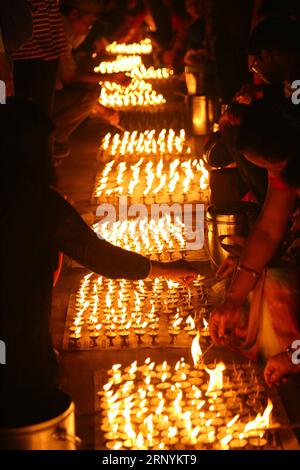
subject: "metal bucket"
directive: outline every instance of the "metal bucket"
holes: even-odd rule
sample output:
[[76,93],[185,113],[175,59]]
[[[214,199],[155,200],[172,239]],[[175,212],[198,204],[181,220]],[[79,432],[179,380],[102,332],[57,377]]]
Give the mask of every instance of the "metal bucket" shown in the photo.
[[[75,434],[75,404],[68,395],[61,391],[57,390],[54,397],[51,398],[55,400],[55,405],[59,414],[53,418],[38,423],[20,427],[0,429],[0,450],[74,450],[80,445],[81,441]],[[44,416],[47,416],[46,411]]]
[[259,213],[260,209],[257,204],[246,202],[235,202],[231,203],[228,203],[213,205],[208,208],[206,213],[207,233],[207,245],[213,267],[219,267],[226,258],[230,252],[234,250],[233,246],[229,244],[226,246],[225,240],[227,235],[236,235],[244,237],[248,236],[249,230],[254,223]]
[[188,121],[189,133],[195,136],[204,136],[210,133],[213,124],[214,118],[214,107],[213,100],[207,96],[187,96]]

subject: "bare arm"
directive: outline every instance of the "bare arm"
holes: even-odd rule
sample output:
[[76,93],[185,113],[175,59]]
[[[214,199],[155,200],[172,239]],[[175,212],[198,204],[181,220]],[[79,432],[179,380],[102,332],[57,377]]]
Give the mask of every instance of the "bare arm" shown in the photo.
[[[287,226],[289,215],[295,203],[296,195],[293,191],[283,191],[269,187],[265,203],[260,216],[250,236],[242,253],[241,260],[241,265],[258,273],[262,272],[263,268],[270,262],[284,236]],[[249,271],[240,270],[235,277],[230,290],[223,304],[213,311],[210,318],[210,333],[214,342],[220,344],[225,344],[228,340],[228,331],[233,330],[238,324],[240,317],[240,309],[248,295],[253,288],[257,280]]]
[[[296,195],[294,191],[283,191],[269,187],[263,209],[255,226],[248,239],[240,259],[240,264],[260,273],[271,260],[284,237],[288,222],[289,216],[294,206],[296,199]],[[232,285],[229,295],[243,302],[255,284],[255,278],[244,271],[239,271]]]

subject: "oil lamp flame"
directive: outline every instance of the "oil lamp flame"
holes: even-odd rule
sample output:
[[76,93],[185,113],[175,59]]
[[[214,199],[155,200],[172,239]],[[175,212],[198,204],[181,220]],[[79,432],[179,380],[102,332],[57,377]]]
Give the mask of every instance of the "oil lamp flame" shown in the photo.
[[220,364],[217,364],[216,368],[211,370],[212,369],[205,368],[206,372],[210,375],[210,380],[207,392],[208,393],[223,389],[223,372],[225,369],[225,365],[222,363],[218,363]]
[[195,329],[195,323],[192,317],[190,316],[189,316],[186,321],[186,324],[190,326],[192,328],[190,329]]
[[200,344],[200,336],[199,331],[193,340],[191,348],[191,352],[193,360],[194,366],[198,366],[197,365],[201,359],[202,355],[202,352]]
[[266,408],[263,414],[258,413],[255,419],[246,424],[245,428],[244,429],[244,433],[250,432],[250,431],[254,430],[263,429],[267,429],[270,425],[270,419],[271,413],[273,409],[273,404],[270,399],[268,399],[268,403]]

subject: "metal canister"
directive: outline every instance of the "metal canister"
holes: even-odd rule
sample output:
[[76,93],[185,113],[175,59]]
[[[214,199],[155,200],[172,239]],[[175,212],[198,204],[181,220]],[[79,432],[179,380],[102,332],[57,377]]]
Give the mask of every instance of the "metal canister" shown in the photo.
[[253,225],[259,213],[260,209],[258,205],[254,203],[244,202],[234,202],[232,203],[228,203],[213,205],[208,208],[206,213],[207,233],[207,245],[212,263],[215,268],[219,267],[228,255],[229,250],[224,248],[223,241],[226,235],[237,235],[243,237],[247,237],[250,229]]
[[[81,440],[75,434],[75,407],[74,403],[68,395],[58,389],[55,393],[55,403],[57,406],[58,414],[53,418],[34,424],[20,427],[0,429],[0,450],[74,450],[79,447]],[[48,414],[45,410],[45,416]]]
[[190,135],[195,136],[204,136],[210,133],[211,131],[214,120],[214,108],[213,101],[210,97],[206,96],[188,96],[187,101],[188,117],[189,121],[188,126]]

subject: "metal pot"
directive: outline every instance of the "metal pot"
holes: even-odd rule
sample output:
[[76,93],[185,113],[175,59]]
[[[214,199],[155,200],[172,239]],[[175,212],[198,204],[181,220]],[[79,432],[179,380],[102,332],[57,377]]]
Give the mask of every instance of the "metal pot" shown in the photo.
[[[0,429],[0,450],[74,450],[80,445],[81,441],[75,434],[75,404],[68,395],[61,391],[57,390],[54,397],[57,408],[58,416],[38,423],[21,427]],[[45,410],[45,416],[48,414]],[[48,406],[45,403],[45,408]]]
[[257,204],[246,202],[235,202],[231,203],[227,203],[210,206],[207,210],[206,216],[207,228],[207,241],[208,249],[213,266],[214,267],[219,267],[233,249],[229,244],[226,248],[224,242],[225,237],[229,235],[236,235],[244,237],[247,237],[249,232],[250,227],[254,224],[260,210],[259,206]]
[[210,133],[214,120],[214,107],[213,100],[207,96],[187,96],[188,121],[189,133],[194,136],[204,136]]

